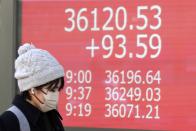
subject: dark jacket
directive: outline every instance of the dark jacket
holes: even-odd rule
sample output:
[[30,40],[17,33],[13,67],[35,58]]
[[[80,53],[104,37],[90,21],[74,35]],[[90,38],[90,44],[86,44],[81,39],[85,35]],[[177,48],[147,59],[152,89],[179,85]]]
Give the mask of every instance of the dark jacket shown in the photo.
[[[25,100],[22,96],[18,95],[14,98],[13,105],[17,106],[23,113],[26,117],[29,123],[31,131],[64,131],[64,129],[61,122],[61,117],[57,110],[53,110],[46,113],[41,112],[41,111]],[[0,117],[0,131],[20,131],[19,124],[19,122],[17,118],[12,112],[8,111],[5,111]]]

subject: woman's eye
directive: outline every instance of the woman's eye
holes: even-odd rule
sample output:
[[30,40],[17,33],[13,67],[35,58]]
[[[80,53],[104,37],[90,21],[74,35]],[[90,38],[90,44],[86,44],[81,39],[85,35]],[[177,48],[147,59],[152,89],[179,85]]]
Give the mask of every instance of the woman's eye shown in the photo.
[[56,88],[50,90],[51,92],[55,92],[59,90]]
[[54,92],[55,92],[55,89],[52,89],[49,91]]

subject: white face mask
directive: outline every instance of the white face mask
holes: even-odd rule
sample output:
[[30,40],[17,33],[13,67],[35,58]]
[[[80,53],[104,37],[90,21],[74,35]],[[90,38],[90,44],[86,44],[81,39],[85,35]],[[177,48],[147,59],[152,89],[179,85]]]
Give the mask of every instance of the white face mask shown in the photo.
[[57,108],[58,101],[59,95],[59,91],[57,90],[54,92],[48,91],[47,94],[44,94],[43,92],[44,98],[45,100],[43,104],[40,104],[40,108],[42,112],[48,112],[49,111]]

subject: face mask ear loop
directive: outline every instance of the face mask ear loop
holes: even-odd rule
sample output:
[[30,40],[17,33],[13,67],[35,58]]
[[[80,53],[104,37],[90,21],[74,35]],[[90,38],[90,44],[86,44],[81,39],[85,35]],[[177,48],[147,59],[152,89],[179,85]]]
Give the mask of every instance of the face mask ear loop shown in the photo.
[[35,89],[31,89],[32,95],[42,104],[44,104],[44,102],[43,102],[35,95],[34,90]]
[[40,90],[43,94],[47,95],[47,93],[42,90]]

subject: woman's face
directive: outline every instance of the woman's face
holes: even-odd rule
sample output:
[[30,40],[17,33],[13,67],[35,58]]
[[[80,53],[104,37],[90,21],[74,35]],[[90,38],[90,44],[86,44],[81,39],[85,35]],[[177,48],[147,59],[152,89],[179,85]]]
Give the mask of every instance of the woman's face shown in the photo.
[[38,108],[39,108],[41,103],[42,105],[45,101],[44,97],[44,93],[43,92],[47,93],[48,92],[46,87],[44,87],[40,90],[36,89],[31,89],[30,91],[31,97],[31,101],[34,106]]
[[[57,88],[56,86],[53,90],[49,90],[47,85],[42,87],[41,89],[32,89],[30,92],[31,96],[32,100],[31,98],[31,103],[36,107],[41,110],[41,109],[44,103],[45,105],[46,101],[46,95],[56,92],[56,93],[60,93],[59,92],[58,88],[60,85],[60,81],[57,86],[58,86]],[[58,101],[58,100],[56,97],[57,101]],[[53,99],[55,98],[50,98]]]

